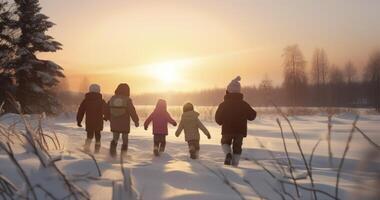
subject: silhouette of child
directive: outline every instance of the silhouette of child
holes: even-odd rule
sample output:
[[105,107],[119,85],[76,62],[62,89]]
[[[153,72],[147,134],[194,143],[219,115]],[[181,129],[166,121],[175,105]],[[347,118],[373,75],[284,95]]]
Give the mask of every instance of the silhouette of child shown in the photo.
[[199,157],[200,143],[200,138],[199,129],[201,129],[204,134],[209,138],[207,139],[211,139],[210,133],[198,118],[199,117],[199,113],[194,111],[194,106],[190,103],[186,103],[183,107],[183,113],[177,130],[175,134],[178,138],[179,137],[182,131],[183,130],[184,130],[185,136],[185,140],[188,144],[190,156],[193,159],[198,159]]
[[110,145],[110,153],[112,157],[116,157],[116,150],[118,141],[121,133],[123,142],[121,149],[121,153],[124,154],[128,151],[128,136],[130,132],[130,119],[132,119],[136,127],[140,126],[139,125],[139,119],[132,101],[130,97],[130,89],[127,83],[123,83],[118,85],[117,89],[115,91],[115,95],[111,97],[108,103],[108,108],[107,117],[110,121],[111,130],[113,133],[113,139]]
[[85,115],[86,116],[85,123],[86,130],[87,134],[87,138],[85,142],[84,149],[85,151],[89,151],[92,140],[95,135],[95,153],[98,153],[100,151],[101,141],[101,133],[100,133],[103,129],[103,120],[105,113],[106,108],[106,104],[102,97],[100,93],[100,86],[96,84],[91,84],[89,87],[89,92],[85,96],[84,100],[80,104],[77,114],[77,123],[78,127],[82,127],[81,123]]
[[153,152],[155,156],[159,156],[159,152],[160,153],[164,152],[166,144],[166,137],[168,134],[168,123],[173,124],[171,125],[175,126],[178,124],[172,118],[168,112],[167,111],[167,105],[165,100],[159,99],[154,110],[146,120],[144,124],[145,131],[146,130],[147,130],[151,121],[153,124],[154,148]]
[[[224,100],[218,107],[215,115],[215,119],[218,124],[222,126],[222,138],[221,140],[222,148],[226,156],[224,165],[229,165],[238,166],[242,149],[243,138],[247,136],[247,120],[252,121],[256,118],[256,112],[248,103],[243,100],[243,95],[241,92],[240,75],[233,80],[229,83]],[[232,144],[232,150],[230,149]]]

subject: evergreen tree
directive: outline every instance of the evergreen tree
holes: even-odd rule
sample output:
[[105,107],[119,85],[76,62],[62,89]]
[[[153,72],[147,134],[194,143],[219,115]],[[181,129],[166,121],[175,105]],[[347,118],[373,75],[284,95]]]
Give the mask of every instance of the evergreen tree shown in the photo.
[[31,113],[39,113],[41,112],[54,113],[59,105],[51,88],[57,85],[59,82],[58,78],[64,77],[63,70],[60,66],[51,61],[38,59],[35,55],[39,52],[54,52],[61,49],[61,43],[54,41],[53,37],[46,34],[47,30],[55,24],[49,21],[48,22],[48,17],[40,12],[41,8],[38,0],[15,0],[17,20],[17,27],[19,31],[19,36],[15,44],[16,48],[15,57],[10,67],[14,71],[14,75],[17,83],[17,94],[16,96],[24,112]]
[[9,96],[14,93],[14,85],[12,79],[13,71],[8,69],[7,67],[14,55],[14,38],[16,30],[15,29],[14,11],[12,5],[6,1],[0,1],[0,104],[3,104],[3,109],[7,112],[11,111],[12,108]]
[[4,1],[0,1],[0,69],[0,73],[4,73],[5,70],[4,66],[7,64],[10,59],[12,55],[13,45],[13,27],[15,22],[12,18],[12,14],[13,14],[11,7],[8,2]]

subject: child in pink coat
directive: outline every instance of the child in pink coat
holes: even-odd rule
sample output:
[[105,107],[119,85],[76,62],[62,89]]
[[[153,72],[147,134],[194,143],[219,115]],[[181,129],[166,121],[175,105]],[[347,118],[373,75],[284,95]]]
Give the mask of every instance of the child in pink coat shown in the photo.
[[146,130],[147,130],[150,123],[152,122],[153,124],[154,145],[154,149],[153,151],[155,156],[159,156],[159,152],[160,153],[164,152],[166,143],[166,137],[168,134],[168,123],[173,124],[171,125],[176,126],[177,124],[167,111],[167,105],[165,100],[159,99],[154,110],[151,114],[146,120],[144,124],[145,131]]

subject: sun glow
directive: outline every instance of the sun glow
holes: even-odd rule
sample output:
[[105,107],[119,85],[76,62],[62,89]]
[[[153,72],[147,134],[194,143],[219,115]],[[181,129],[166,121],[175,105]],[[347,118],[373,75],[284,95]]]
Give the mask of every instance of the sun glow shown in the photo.
[[183,68],[191,64],[192,62],[188,60],[175,60],[171,61],[168,61],[160,63],[149,65],[149,71],[151,71],[151,76],[156,79],[162,82],[167,84],[179,82],[183,77]]

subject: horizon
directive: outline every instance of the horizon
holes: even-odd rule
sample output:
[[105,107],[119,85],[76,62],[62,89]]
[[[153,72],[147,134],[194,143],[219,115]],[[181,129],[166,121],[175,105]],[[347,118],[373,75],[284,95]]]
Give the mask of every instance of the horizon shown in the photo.
[[[306,72],[309,73],[312,54],[315,48],[323,48],[327,52],[329,63],[342,68],[348,61],[352,61],[357,68],[361,69],[366,65],[369,55],[380,46],[380,22],[377,11],[380,6],[380,1],[283,1],[279,2],[265,1],[167,1],[158,3],[149,1],[129,2],[118,0],[112,2],[74,1],[41,0],[42,13],[49,16],[51,21],[57,24],[48,33],[64,45],[62,50],[55,53],[39,54],[40,58],[53,60],[64,67],[71,91],[79,91],[79,86],[83,78],[87,77],[91,82],[101,84],[105,93],[112,93],[118,83],[127,82],[135,94],[171,91],[183,92],[203,90],[213,88],[223,88],[238,75],[242,76],[242,86],[257,85],[267,75],[275,85],[280,85],[283,79],[282,52],[287,45],[298,44],[307,62]],[[65,14],[70,9],[70,15]]]

